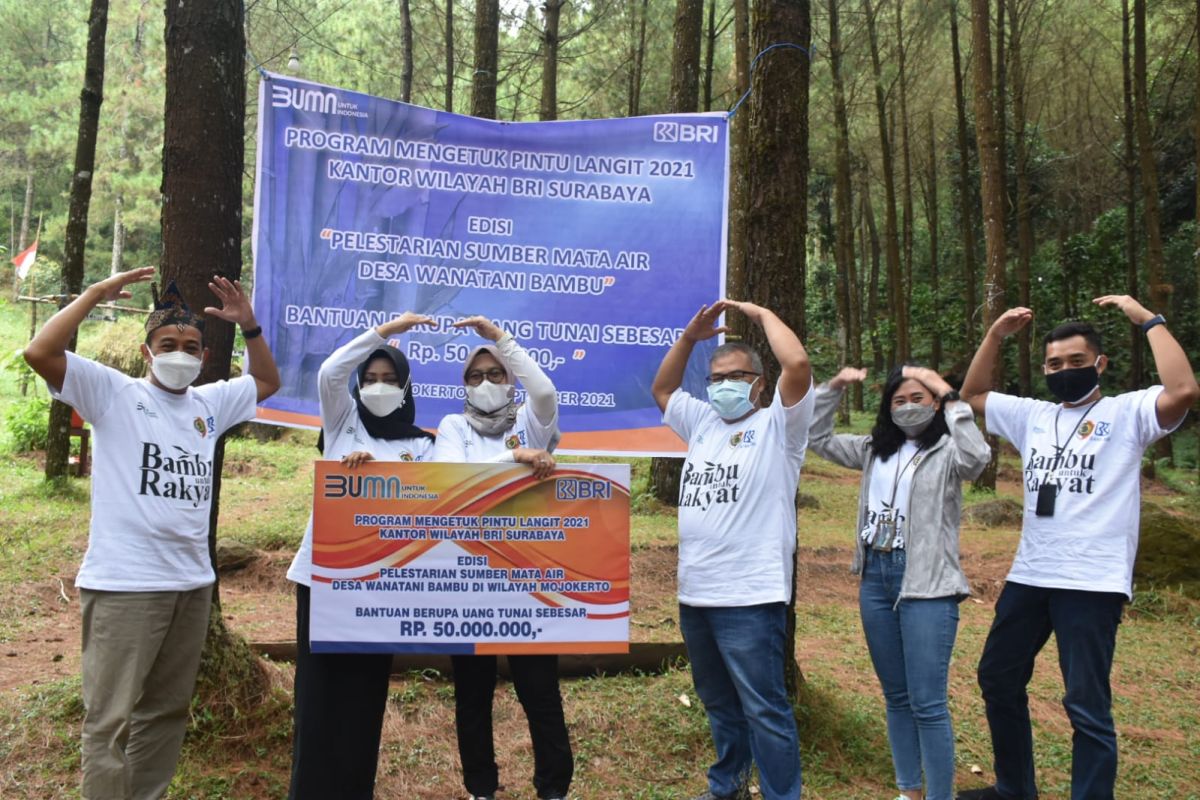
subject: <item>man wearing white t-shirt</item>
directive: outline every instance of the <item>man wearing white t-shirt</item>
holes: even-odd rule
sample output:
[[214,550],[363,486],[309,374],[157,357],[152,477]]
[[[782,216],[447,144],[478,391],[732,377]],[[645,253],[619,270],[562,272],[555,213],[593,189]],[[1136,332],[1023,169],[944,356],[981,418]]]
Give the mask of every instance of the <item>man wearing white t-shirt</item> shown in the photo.
[[960,393],[978,413],[985,413],[988,430],[1009,440],[1021,454],[1025,487],[1022,535],[1014,562],[998,601],[978,671],[992,739],[996,785],[958,793],[959,800],[1033,800],[1037,796],[1027,689],[1036,657],[1053,631],[1066,690],[1063,703],[1074,730],[1071,800],[1113,800],[1117,768],[1117,740],[1111,710],[1110,676],[1117,629],[1125,602],[1132,597],[1132,575],[1138,540],[1140,511],[1140,465],[1144,449],[1176,428],[1200,396],[1200,389],[1184,351],[1165,326],[1165,321],[1128,296],[1103,296],[1094,301],[1098,306],[1118,308],[1145,332],[1163,385],[1106,398],[1100,390],[1100,375],[1108,364],[1098,332],[1089,323],[1067,322],[1046,334],[1044,371],[1049,390],[1062,402],[1054,403],[990,392],[994,363],[1000,356],[1002,339],[1024,328],[1034,316],[1028,308],[1011,308],[993,323],[972,362]]
[[[764,800],[797,800],[801,791],[801,767],[795,718],[784,687],[786,610],[793,588],[792,563],[796,545],[795,500],[813,406],[809,357],[797,336],[771,311],[750,303],[722,300],[698,311],[665,357],[651,387],[667,425],[688,443],[679,496],[679,581],[680,623],[688,651],[695,688],[708,714],[717,759],[708,772],[709,789],[698,800],[744,797],[752,762],[758,766],[760,791]],[[680,388],[694,344],[728,330],[715,324],[723,311],[737,310],[762,328],[781,369],[772,403],[764,408],[760,402],[766,385],[761,358],[741,342],[717,347],[708,366],[708,403],[693,397]]]
[[248,375],[192,388],[208,354],[202,343],[201,318],[190,311],[172,283],[147,321],[142,353],[149,365],[149,377],[138,380],[68,351],[69,343],[86,315],[99,303],[131,296],[124,287],[153,278],[153,266],[116,274],[87,288],[80,296],[48,320],[23,352],[30,366],[46,381],[54,397],[73,406],[92,426],[95,443],[89,543],[76,581],[82,610],[82,689],[85,711],[82,735],[82,796],[89,800],[150,800],[164,796],[174,773],[188,718],[188,711],[207,627],[214,574],[208,548],[214,448],[227,428],[254,417],[255,405],[278,389],[281,379],[241,285],[216,276],[209,286],[223,306],[206,308],[204,313],[240,325],[247,341]]

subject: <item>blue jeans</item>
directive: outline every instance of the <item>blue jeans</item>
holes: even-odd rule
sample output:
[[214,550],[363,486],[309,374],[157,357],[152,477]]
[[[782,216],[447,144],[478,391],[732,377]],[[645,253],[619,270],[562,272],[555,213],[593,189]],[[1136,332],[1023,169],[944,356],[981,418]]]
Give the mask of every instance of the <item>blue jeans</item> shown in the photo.
[[1112,800],[1117,769],[1117,741],[1111,710],[1110,675],[1117,631],[1126,599],[1125,594],[1036,587],[1009,581],[1005,584],[996,606],[995,618],[985,643],[978,670],[993,746],[997,790],[1002,796],[1016,800],[1035,800],[1038,796],[1033,759],[1032,734],[1026,688],[1033,674],[1036,657],[1053,631],[1058,645],[1060,667],[1066,691],[1062,702],[1074,729],[1071,800]]
[[680,604],[680,625],[688,651],[694,686],[707,711],[717,759],[708,772],[710,792],[719,796],[734,795],[748,779],[752,761],[758,766],[760,791],[764,800],[798,800],[801,790],[801,766],[795,717],[784,686],[786,605],[781,603],[736,607],[699,607]]
[[959,613],[957,597],[898,600],[906,565],[906,551],[877,552],[868,548],[860,589],[860,613],[870,655],[886,701],[887,726],[898,789],[921,790],[923,773],[926,800],[952,800],[954,779],[954,738],[947,703],[948,667],[957,632]]

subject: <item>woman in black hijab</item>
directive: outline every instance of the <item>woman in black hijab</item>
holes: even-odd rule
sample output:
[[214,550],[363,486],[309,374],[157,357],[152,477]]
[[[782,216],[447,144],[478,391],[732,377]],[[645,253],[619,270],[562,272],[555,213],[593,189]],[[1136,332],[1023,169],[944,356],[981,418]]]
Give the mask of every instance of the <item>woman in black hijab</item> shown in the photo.
[[[290,800],[372,800],[382,724],[386,703],[392,654],[311,653],[309,645],[309,622],[312,555],[312,519],[287,576],[297,584],[297,652],[294,697],[294,734]],[[404,461],[432,461],[434,436],[416,426],[409,363],[401,351],[386,342],[418,325],[434,324],[429,317],[407,312],[362,334],[333,352],[321,367],[318,376],[322,430],[318,445],[325,457],[353,468],[369,460]],[[348,387],[350,375],[358,374],[353,390]]]

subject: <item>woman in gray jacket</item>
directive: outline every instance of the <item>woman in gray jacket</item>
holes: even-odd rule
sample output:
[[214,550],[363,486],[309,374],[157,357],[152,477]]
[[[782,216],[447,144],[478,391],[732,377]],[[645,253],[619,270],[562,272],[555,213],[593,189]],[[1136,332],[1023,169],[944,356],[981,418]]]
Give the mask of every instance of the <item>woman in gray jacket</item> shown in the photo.
[[990,459],[990,450],[974,422],[971,409],[935,371],[913,365],[895,369],[884,387],[876,423],[869,437],[833,433],[834,418],[844,386],[865,379],[865,369],[847,368],[817,390],[808,448],[822,457],[846,467],[862,470],[853,570],[860,576],[860,613],[870,655],[885,697],[888,733],[900,799],[920,800],[923,786],[926,800],[953,800],[954,742],[947,702],[948,665],[957,633],[958,603],[970,593],[960,565],[958,542],[963,481],[976,478]]

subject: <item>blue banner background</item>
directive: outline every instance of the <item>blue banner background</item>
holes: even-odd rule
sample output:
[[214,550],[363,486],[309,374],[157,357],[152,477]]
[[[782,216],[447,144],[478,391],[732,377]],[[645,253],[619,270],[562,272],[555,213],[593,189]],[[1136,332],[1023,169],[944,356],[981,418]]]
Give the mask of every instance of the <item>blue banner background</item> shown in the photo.
[[[563,322],[678,329],[703,305],[724,295],[728,134],[725,114],[684,115],[538,123],[504,123],[446,113],[274,75],[261,83],[256,196],[254,306],[283,376],[283,389],[263,404],[266,420],[316,423],[316,371],[331,351],[379,320],[341,328],[295,321],[297,307],[360,309],[394,314],[409,310],[447,319],[482,314],[499,321]],[[650,383],[673,335],[654,345],[552,340],[506,325],[526,348],[538,350],[558,391],[579,393],[559,403],[565,450],[599,452],[664,452],[664,447],[639,445],[643,432],[661,427],[661,416],[650,393]],[[642,176],[537,172],[503,167],[463,166],[286,146],[288,128],[498,150],[640,159]],[[331,249],[326,229],[458,240],[648,253],[650,268],[646,271],[519,264],[515,265]],[[650,204],[503,195],[358,182],[328,177],[330,160],[484,175],[645,186],[653,198]],[[615,279],[599,296],[447,286],[359,277],[361,260]],[[461,351],[481,342],[443,325],[434,330],[416,329],[404,336],[401,345],[412,361],[418,424],[434,429],[444,414],[462,411],[462,397],[434,397],[461,385]],[[692,357],[684,387],[701,396],[710,341]],[[467,232],[470,217],[512,220],[509,237]],[[689,165],[693,178],[648,176],[648,163]],[[572,434],[613,432],[581,448],[572,445]],[[578,402],[584,393],[599,393],[599,405]]]

